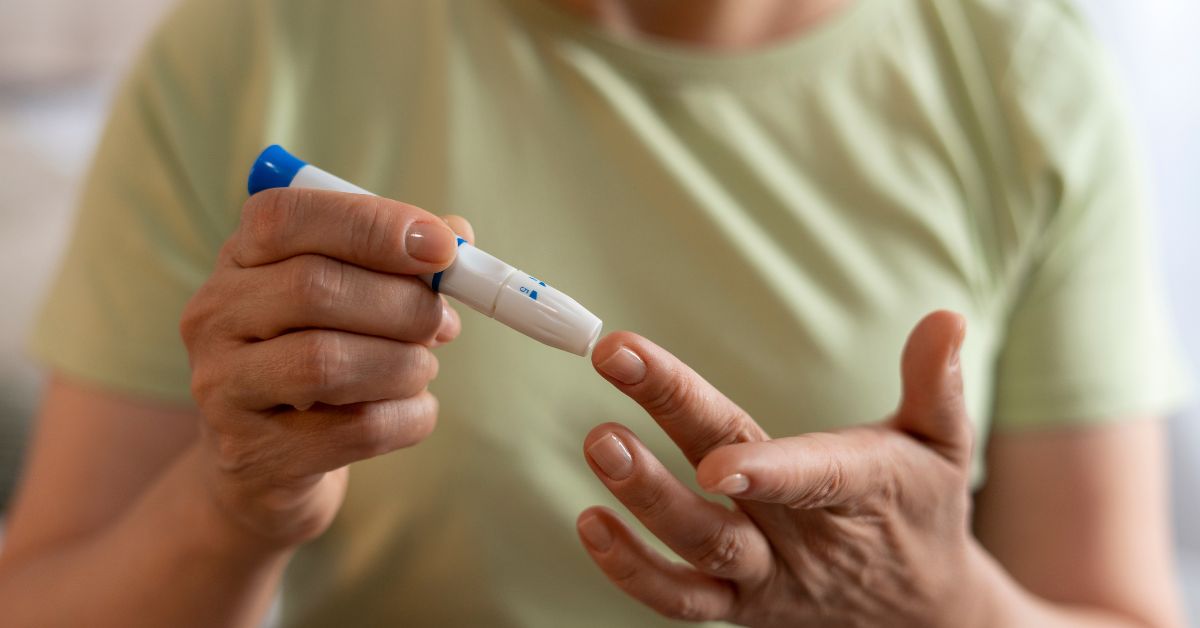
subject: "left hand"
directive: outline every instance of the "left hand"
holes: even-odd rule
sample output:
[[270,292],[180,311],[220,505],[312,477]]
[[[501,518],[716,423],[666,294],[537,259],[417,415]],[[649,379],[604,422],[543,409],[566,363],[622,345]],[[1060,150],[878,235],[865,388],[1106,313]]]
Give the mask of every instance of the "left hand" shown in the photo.
[[902,357],[903,394],[897,411],[883,422],[836,431],[771,439],[752,418],[675,357],[641,337],[625,332],[608,335],[595,349],[592,360],[599,372],[649,413],[696,467],[699,486],[734,499],[734,509],[701,498],[672,476],[627,427],[609,422],[594,429],[584,442],[588,463],[608,488],[654,534],[692,566],[671,562],[647,545],[609,510],[596,506],[581,513],[577,528],[591,557],[619,588],[663,615],[688,620],[723,620],[754,626],[880,625],[897,626],[972,626],[979,612],[976,578],[984,555],[970,536],[968,470],[973,436],[964,406],[957,354],[966,330],[963,318],[950,312],[936,312],[922,319],[910,336]]

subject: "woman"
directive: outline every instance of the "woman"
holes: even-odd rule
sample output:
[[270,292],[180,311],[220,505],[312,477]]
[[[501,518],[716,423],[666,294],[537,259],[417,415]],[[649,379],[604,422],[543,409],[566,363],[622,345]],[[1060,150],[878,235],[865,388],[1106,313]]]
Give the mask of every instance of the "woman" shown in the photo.
[[[75,239],[34,341],[54,374],[0,567],[0,601],[18,625],[256,625],[286,572],[284,625],[655,625],[656,615],[759,625],[1179,625],[1169,554],[1159,417],[1180,400],[1181,388],[1144,244],[1144,208],[1119,108],[1080,19],[1062,2],[823,0],[368,2],[185,2],[152,41],[119,100],[84,197]],[[488,249],[563,286],[619,331],[600,342],[591,359],[607,382],[643,407],[655,426],[579,364],[483,319],[465,321],[412,277],[450,264],[454,235],[478,233]],[[276,142],[393,201],[307,191],[272,191],[244,200],[245,168],[263,145]],[[636,532],[596,502],[625,507],[650,533]],[[701,498],[692,488],[732,498],[733,509]],[[442,221],[420,207],[468,214]]]

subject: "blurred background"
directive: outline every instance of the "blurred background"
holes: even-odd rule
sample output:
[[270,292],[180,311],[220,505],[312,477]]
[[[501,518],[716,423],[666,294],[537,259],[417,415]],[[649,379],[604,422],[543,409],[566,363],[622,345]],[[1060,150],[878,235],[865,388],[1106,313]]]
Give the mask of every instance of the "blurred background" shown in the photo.
[[[69,233],[73,200],[103,122],[112,91],[130,59],[170,1],[166,0],[3,0],[0,4],[0,296],[0,477],[0,514],[12,488],[28,426],[38,398],[42,375],[24,354],[24,341],[35,311]],[[1200,363],[1200,289],[1200,210],[1200,76],[1200,4],[1178,0],[1077,0],[1111,51],[1117,70],[1124,80],[1146,148],[1157,194],[1161,260],[1183,342],[1194,366]],[[1173,476],[1180,562],[1193,620],[1200,621],[1200,425],[1195,410],[1172,419]]]

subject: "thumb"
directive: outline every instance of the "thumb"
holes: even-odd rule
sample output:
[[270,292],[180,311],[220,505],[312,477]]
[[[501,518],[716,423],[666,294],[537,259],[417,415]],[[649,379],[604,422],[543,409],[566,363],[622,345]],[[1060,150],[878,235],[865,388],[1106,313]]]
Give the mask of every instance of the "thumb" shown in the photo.
[[972,433],[963,397],[963,388],[958,354],[965,336],[966,324],[964,317],[954,312],[939,310],[924,317],[911,332],[904,349],[901,362],[902,396],[899,407],[893,419],[893,425],[898,429],[918,439],[950,461],[965,468],[970,458]]

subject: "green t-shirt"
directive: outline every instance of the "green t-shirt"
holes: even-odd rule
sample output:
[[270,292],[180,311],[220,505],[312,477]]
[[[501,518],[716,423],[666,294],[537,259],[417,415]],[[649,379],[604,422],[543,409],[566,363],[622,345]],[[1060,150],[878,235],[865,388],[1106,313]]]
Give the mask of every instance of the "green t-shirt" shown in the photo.
[[[237,226],[249,164],[271,142],[377,193],[472,220],[482,248],[559,286],[604,319],[607,329],[637,330],[682,357],[778,436],[881,419],[899,399],[898,356],[909,329],[930,309],[950,308],[966,314],[970,327],[962,360],[969,406],[980,432],[1103,420],[1168,409],[1180,399],[1183,382],[1154,273],[1138,164],[1096,44],[1071,8],[1059,0],[860,0],[809,32],[760,51],[721,54],[607,35],[542,0],[260,0],[186,0],[152,40],[119,97],[86,188],[74,240],[34,338],[35,352],[54,368],[117,390],[187,401],[190,369],[176,329],[184,304],[210,273],[218,248]],[[415,448],[354,465],[347,503],[329,532],[300,553],[287,574],[284,625],[654,626],[659,620],[608,583],[580,548],[572,521],[588,504],[616,504],[585,465],[580,442],[589,428],[607,419],[629,423],[678,475],[692,481],[686,462],[646,416],[592,372],[587,360],[548,348],[463,308],[465,331],[440,353],[438,432]]]

